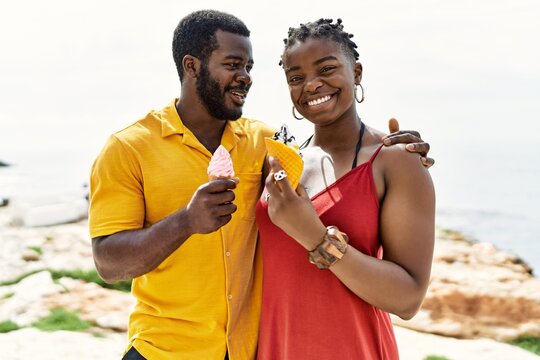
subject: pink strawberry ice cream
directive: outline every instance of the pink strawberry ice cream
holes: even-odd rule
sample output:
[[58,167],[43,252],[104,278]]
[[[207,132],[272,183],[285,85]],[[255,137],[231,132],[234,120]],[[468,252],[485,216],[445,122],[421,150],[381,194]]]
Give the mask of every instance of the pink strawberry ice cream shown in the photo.
[[211,158],[207,171],[210,180],[223,179],[233,178],[235,175],[231,158],[229,153],[221,144],[216,150]]

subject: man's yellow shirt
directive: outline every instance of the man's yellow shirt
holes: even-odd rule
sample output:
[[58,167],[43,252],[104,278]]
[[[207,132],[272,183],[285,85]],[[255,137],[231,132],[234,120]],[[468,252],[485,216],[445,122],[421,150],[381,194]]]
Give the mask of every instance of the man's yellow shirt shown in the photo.
[[[251,359],[255,357],[260,309],[262,265],[258,246],[255,219],[255,206],[261,191],[263,165],[266,153],[264,138],[272,135],[274,131],[262,122],[241,118],[226,124],[221,143],[230,153],[235,171],[240,181],[234,192],[237,209],[229,223],[211,234],[194,234],[154,270],[133,280],[132,292],[137,301],[129,320],[129,346],[134,346],[147,359],[223,359],[228,348],[230,360]],[[211,154],[183,124],[177,113],[174,101],[162,110],[150,112],[145,118],[112,135],[95,162],[91,174],[91,199],[89,225],[92,238],[150,226],[187,205],[198,187],[209,180],[206,171]]]

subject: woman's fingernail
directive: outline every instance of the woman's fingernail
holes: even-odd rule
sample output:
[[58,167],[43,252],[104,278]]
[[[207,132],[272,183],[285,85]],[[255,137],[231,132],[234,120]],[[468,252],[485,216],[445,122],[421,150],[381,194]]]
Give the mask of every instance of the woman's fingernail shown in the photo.
[[407,150],[415,150],[415,145],[413,144],[407,144],[406,147]]

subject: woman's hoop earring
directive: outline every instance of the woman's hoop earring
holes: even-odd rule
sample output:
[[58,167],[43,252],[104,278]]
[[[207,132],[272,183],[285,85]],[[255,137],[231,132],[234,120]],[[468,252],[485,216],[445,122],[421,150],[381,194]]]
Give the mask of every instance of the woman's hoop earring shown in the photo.
[[[357,103],[362,103],[364,100],[364,90],[361,84],[357,84],[355,88],[355,99]],[[360,87],[361,91],[361,99],[359,100],[358,101],[357,92],[358,86]]]
[[300,117],[296,115],[296,109],[293,105],[292,109],[292,113],[294,118],[298,120],[303,120],[304,118],[305,117],[301,117],[300,115]]

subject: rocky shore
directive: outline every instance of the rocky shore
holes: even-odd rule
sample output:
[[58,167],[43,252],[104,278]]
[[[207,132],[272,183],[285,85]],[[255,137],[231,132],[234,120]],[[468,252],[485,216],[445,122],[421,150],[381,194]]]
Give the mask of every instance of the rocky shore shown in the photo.
[[[94,269],[86,221],[49,227],[29,228],[19,227],[12,223],[8,206],[0,210],[0,359],[119,359],[126,342],[126,323],[133,300],[129,293],[102,287],[93,282],[87,282],[72,274],[80,273],[87,274]],[[540,336],[540,280],[532,275],[532,270],[516,256],[499,250],[490,244],[472,242],[456,233],[440,230],[437,235],[431,284],[421,310],[411,321],[405,321],[395,318],[396,334],[402,359],[423,359],[429,355],[443,356],[449,359],[540,359],[537,355],[508,344],[507,341],[523,336]],[[64,312],[78,316],[88,327],[81,331],[41,331],[35,325],[51,315],[51,311],[61,308]],[[2,330],[2,326],[13,326],[13,331]]]

